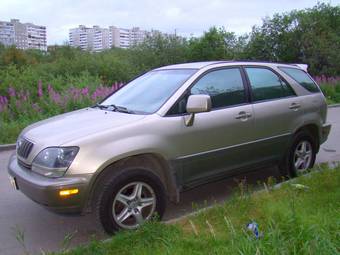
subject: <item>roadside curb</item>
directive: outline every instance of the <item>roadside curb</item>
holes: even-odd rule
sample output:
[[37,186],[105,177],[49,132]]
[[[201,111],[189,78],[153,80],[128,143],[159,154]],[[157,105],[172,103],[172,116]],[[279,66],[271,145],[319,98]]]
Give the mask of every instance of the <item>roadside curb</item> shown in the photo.
[[328,108],[333,108],[340,107],[340,103],[338,104],[336,104],[328,105]]
[[15,149],[16,145],[17,144],[3,144],[5,145],[0,145],[0,152],[4,151],[13,150]]

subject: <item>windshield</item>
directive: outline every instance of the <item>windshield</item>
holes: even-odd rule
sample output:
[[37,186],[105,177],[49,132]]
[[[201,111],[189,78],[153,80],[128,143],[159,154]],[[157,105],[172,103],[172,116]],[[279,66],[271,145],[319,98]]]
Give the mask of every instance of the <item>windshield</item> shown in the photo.
[[158,70],[149,72],[137,78],[129,83],[112,95],[103,101],[101,104],[106,106],[111,105],[118,107],[122,107],[127,109],[131,112],[140,113],[153,113],[157,111],[170,97],[191,75],[197,71],[196,69],[178,69],[176,70]]

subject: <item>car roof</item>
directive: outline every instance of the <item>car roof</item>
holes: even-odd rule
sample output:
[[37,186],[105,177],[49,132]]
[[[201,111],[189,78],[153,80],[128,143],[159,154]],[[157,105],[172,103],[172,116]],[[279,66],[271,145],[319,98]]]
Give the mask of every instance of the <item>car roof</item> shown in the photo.
[[300,69],[305,69],[300,66],[303,64],[294,64],[280,63],[270,62],[250,61],[245,61],[241,60],[243,61],[210,61],[196,62],[177,64],[165,66],[156,69],[154,70],[159,70],[180,69],[201,69],[208,66],[212,66],[218,64],[225,64],[226,66],[231,65],[257,65],[273,67],[276,66],[276,67],[280,66],[284,67],[294,67]]

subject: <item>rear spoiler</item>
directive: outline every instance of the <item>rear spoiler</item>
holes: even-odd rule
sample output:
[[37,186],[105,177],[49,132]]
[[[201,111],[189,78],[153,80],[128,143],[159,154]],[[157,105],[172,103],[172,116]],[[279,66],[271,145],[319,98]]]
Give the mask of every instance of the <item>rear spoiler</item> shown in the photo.
[[308,72],[308,65],[306,64],[293,64],[291,65],[296,66],[300,68],[306,72]]

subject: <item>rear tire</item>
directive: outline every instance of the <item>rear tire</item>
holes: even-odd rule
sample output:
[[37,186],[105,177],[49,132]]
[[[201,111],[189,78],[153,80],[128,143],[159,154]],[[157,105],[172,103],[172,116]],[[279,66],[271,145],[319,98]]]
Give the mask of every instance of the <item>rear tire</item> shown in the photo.
[[113,234],[120,230],[136,229],[145,221],[149,220],[156,215],[161,219],[164,213],[166,204],[166,197],[165,190],[159,178],[148,170],[138,169],[122,169],[119,173],[109,176],[104,183],[95,203],[96,203],[96,214],[104,230],[109,234]]
[[315,138],[308,131],[302,130],[295,134],[283,160],[282,161],[279,166],[281,174],[285,176],[292,177],[297,177],[298,173],[302,173],[313,167],[315,162],[317,149],[317,144]]

